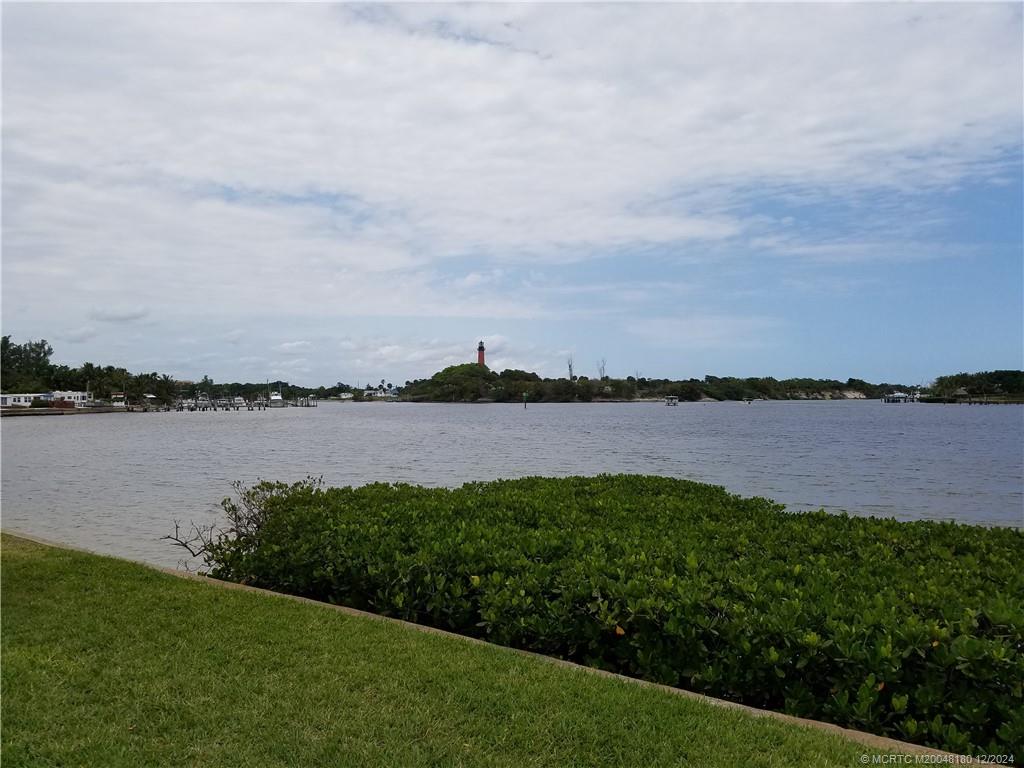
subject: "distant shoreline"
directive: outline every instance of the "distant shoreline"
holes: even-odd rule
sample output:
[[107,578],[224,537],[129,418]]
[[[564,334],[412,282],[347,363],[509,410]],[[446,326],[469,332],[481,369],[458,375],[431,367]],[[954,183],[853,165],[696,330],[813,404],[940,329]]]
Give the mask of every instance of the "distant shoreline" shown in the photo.
[[[0,411],[0,417],[19,417],[127,413],[142,413],[147,411],[102,406],[87,408],[62,409],[46,408],[5,408]],[[718,400],[706,397],[699,400],[680,400],[678,405],[691,405],[725,403],[744,403],[750,405],[756,402],[768,403],[880,402],[878,398],[854,397],[761,398],[746,400]],[[503,405],[519,407],[523,401],[504,400],[500,401],[482,398],[477,400],[375,400],[354,401],[350,400],[324,399],[319,403],[369,405],[379,405],[400,403],[419,405],[433,404],[442,405]],[[647,404],[660,404],[666,402],[664,397],[649,398],[607,398],[588,400],[568,400],[526,401],[527,407],[543,405]],[[975,399],[930,398],[921,400],[918,404],[931,405],[1024,405],[1024,399],[1017,398],[995,399]]]

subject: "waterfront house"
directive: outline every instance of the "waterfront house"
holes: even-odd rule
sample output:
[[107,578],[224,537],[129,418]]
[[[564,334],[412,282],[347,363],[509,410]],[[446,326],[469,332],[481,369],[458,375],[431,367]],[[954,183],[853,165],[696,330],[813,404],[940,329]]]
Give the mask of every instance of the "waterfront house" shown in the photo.
[[76,408],[81,408],[88,407],[93,404],[94,400],[92,392],[74,391],[55,391],[51,393],[53,400],[61,400],[73,403]]
[[35,399],[47,401],[50,399],[49,393],[24,393],[20,394],[10,394],[0,395],[0,406],[5,407],[29,407]]
[[389,400],[398,400],[398,390],[394,388],[388,389],[382,387],[378,387],[373,389],[366,389],[363,394],[364,399]]
[[34,399],[49,403],[56,401],[63,401],[73,403],[75,407],[86,407],[93,402],[92,394],[88,392],[74,391],[55,391],[43,393],[24,393],[0,395],[0,407],[30,407]]

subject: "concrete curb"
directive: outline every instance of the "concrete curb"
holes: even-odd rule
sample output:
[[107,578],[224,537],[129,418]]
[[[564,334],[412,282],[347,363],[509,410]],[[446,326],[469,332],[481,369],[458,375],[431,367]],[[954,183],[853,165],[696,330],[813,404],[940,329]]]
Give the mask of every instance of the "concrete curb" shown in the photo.
[[764,718],[830,733],[862,745],[872,750],[893,755],[927,755],[945,757],[934,762],[959,765],[982,764],[972,758],[851,729],[828,723],[756,708],[690,691],[623,675],[528,651],[489,643],[484,640],[347,607],[213,578],[176,569],[157,566],[139,561],[116,557],[20,533],[0,530],[5,535],[53,548],[125,560],[175,577],[207,584],[215,587],[243,591],[306,604],[356,617],[398,625],[410,630],[449,638],[456,641],[488,647],[582,673],[595,675],[697,701],[708,705],[741,712],[753,717]]

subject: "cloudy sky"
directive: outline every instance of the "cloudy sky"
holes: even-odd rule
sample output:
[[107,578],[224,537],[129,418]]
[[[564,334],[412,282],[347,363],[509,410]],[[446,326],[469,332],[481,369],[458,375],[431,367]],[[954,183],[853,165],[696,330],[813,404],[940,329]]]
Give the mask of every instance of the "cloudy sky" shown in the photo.
[[3,331],[18,340],[46,337],[63,363],[100,362],[216,380],[284,379],[305,384],[411,379],[474,357],[477,340],[486,339],[492,368],[520,367],[558,376],[572,353],[578,373],[593,375],[602,357],[610,375],[670,376],[747,375],[855,377],[916,383],[950,371],[1022,367],[1022,20],[1020,4],[964,4],[837,5],[99,5],[5,4],[3,11]]

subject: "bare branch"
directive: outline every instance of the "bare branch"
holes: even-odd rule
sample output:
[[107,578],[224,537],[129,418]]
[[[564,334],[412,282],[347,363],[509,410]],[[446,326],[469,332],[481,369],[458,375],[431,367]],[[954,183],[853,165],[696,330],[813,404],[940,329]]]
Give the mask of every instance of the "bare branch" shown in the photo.
[[318,493],[322,487],[323,477],[307,476],[304,480],[291,484],[258,480],[253,486],[247,487],[238,480],[231,484],[237,498],[226,497],[221,504],[227,524],[227,528],[220,528],[216,524],[199,525],[192,521],[186,531],[179,520],[174,520],[174,533],[161,538],[185,550],[193,559],[202,558],[206,565],[216,568],[223,567],[230,553],[250,550],[258,546],[262,528],[268,519],[280,506],[281,500],[296,492],[307,492]]
[[161,537],[165,540],[169,540],[174,544],[183,548],[194,558],[202,557],[207,553],[214,537],[215,528],[213,525],[201,527],[191,522],[189,532],[183,536],[180,521],[174,520],[174,534]]

